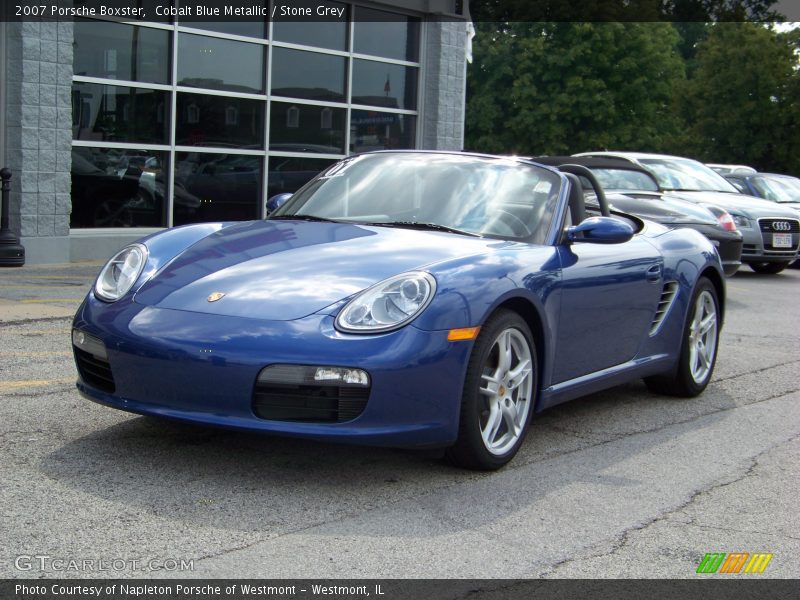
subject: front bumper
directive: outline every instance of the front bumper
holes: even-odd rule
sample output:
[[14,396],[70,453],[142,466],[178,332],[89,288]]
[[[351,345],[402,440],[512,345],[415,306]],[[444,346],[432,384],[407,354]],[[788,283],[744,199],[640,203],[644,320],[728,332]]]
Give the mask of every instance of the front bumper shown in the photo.
[[[747,263],[774,262],[791,262],[798,258],[798,248],[800,244],[800,223],[797,219],[779,218],[761,218],[756,220],[751,220],[753,227],[740,229],[743,235],[742,262]],[[773,236],[772,223],[777,221],[790,223],[790,230],[777,232],[791,234],[791,248],[778,248],[773,245]]]
[[[396,331],[379,335],[343,335],[334,329],[331,315],[317,314],[292,321],[270,321],[187,312],[140,305],[126,299],[110,305],[98,301],[90,294],[77,312],[73,327],[103,341],[113,384],[105,387],[101,381],[85,375],[77,381],[78,390],[88,399],[131,412],[217,426],[323,440],[403,447],[429,447],[450,445],[456,438],[464,374],[473,342],[448,342],[447,331],[424,331],[410,325]],[[368,372],[371,380],[368,402],[359,416],[346,422],[300,422],[259,418],[254,411],[254,395],[258,375],[266,366],[286,364],[359,368]]]

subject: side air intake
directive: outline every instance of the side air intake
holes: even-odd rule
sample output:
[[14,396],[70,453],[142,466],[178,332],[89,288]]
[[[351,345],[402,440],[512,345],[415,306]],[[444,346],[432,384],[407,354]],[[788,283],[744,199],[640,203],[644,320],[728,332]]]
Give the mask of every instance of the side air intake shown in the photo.
[[678,283],[673,281],[666,283],[662,292],[659,303],[650,328],[649,332],[651,336],[656,334],[659,330],[677,294],[678,288]]

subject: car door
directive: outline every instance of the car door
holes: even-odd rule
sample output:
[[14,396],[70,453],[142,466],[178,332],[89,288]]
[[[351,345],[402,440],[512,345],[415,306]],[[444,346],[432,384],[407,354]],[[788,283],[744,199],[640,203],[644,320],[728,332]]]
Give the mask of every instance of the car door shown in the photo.
[[580,242],[560,245],[558,251],[562,270],[561,297],[553,376],[553,383],[563,382],[624,363],[634,358],[647,335],[663,288],[663,258],[655,247],[636,234],[630,241],[620,244],[604,244]]

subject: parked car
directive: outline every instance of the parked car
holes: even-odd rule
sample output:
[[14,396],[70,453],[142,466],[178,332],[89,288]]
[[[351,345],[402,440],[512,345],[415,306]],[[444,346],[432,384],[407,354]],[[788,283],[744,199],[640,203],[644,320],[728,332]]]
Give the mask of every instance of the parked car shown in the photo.
[[[726,275],[732,276],[741,265],[742,235],[736,228],[731,215],[725,210],[714,205],[700,205],[663,194],[655,178],[649,171],[629,161],[612,157],[543,156],[530,159],[538,163],[553,166],[576,164],[589,168],[597,178],[612,206],[624,212],[657,222],[672,228],[690,228],[698,231],[710,239],[719,251]],[[585,178],[582,182],[587,193],[587,201],[596,204],[596,197],[590,183]]]
[[767,173],[741,174],[735,173],[724,177],[742,193],[765,199],[800,212],[800,179],[787,175]]
[[706,163],[706,166],[723,176],[730,174],[737,173],[748,174],[757,172],[755,168],[746,165],[724,164]]
[[691,397],[704,391],[713,374],[725,304],[724,275],[718,254],[707,237],[688,229],[672,229],[628,215],[612,215],[600,189],[597,208],[587,207],[578,177],[523,160],[448,152],[392,151],[356,155],[336,163],[299,190],[267,220],[198,224],[159,232],[121,250],[105,265],[74,318],[72,336],[80,392],[91,400],[128,411],[198,423],[299,437],[389,446],[446,447],[451,461],[468,468],[497,469],[509,461],[521,446],[533,414],[570,399],[641,377],[655,391]]
[[794,211],[756,197],[743,195],[720,175],[698,161],[682,157],[632,152],[588,152],[577,156],[615,156],[639,164],[653,173],[661,188],[670,196],[701,204],[715,204],[727,210],[732,216],[743,237],[742,262],[758,273],[773,274],[779,273],[797,258],[800,241],[800,220]]

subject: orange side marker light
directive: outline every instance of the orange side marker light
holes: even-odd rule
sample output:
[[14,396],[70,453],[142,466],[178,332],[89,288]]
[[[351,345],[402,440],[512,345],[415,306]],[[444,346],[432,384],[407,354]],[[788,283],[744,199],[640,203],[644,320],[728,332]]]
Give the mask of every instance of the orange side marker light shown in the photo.
[[469,328],[465,328],[451,329],[448,334],[448,341],[462,341],[475,339],[480,331],[480,327],[471,327]]

